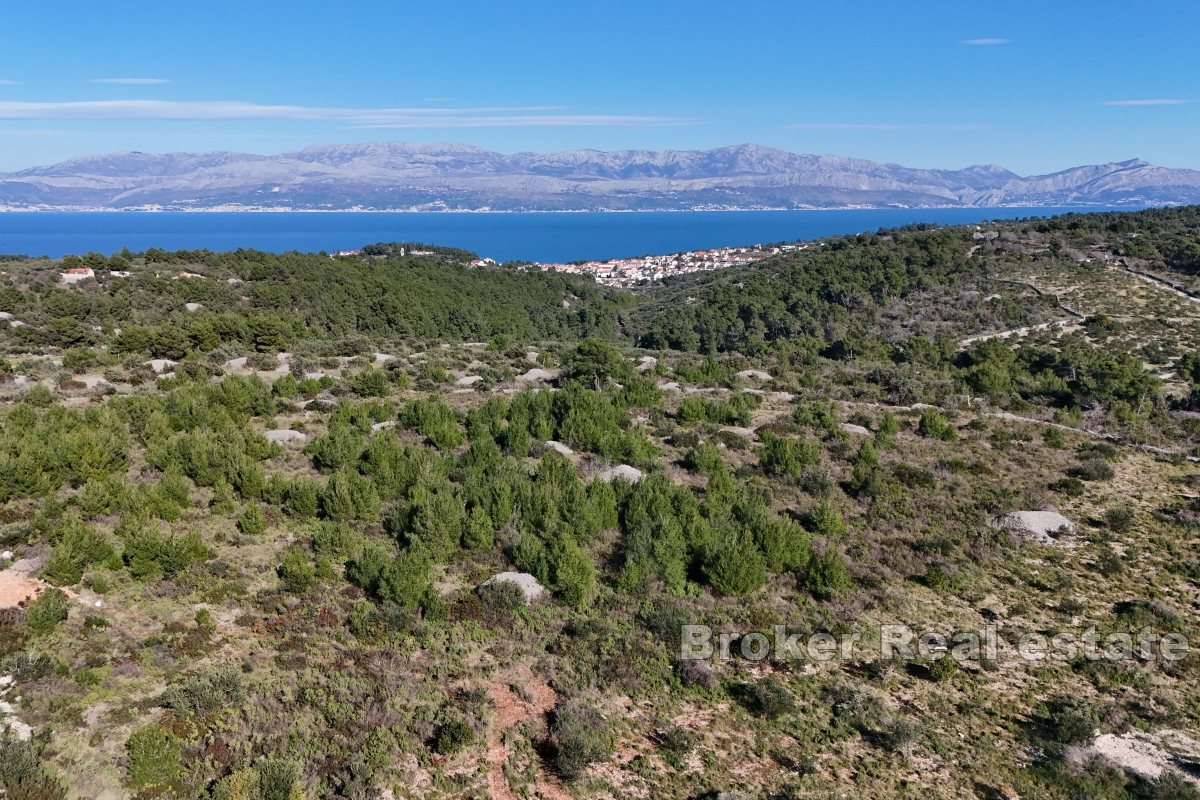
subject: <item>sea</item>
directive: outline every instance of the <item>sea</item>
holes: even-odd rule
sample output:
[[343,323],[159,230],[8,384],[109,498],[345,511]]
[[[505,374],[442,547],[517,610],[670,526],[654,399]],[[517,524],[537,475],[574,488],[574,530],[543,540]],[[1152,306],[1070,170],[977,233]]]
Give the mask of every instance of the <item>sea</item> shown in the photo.
[[499,261],[519,260],[546,263],[610,259],[727,247],[815,239],[919,223],[951,225],[1043,216],[1082,210],[1114,210],[1099,208],[1008,207],[979,209],[967,208],[735,211],[476,213],[436,212],[0,212],[0,254],[59,257],[95,251],[108,255],[127,247],[136,253],[150,248],[223,251],[244,248],[275,252],[336,252],[381,242],[416,242],[462,248]]

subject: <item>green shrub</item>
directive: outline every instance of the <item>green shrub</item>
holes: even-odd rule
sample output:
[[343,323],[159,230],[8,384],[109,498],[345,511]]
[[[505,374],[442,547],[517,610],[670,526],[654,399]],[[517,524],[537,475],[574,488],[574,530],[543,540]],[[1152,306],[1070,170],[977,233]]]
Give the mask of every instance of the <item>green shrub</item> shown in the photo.
[[786,714],[793,713],[796,708],[795,700],[786,687],[775,677],[768,677],[743,687],[738,697],[745,707],[753,714],[770,719],[774,719]]
[[75,518],[68,518],[54,528],[50,537],[55,543],[53,551],[44,569],[44,575],[50,582],[59,585],[73,585],[79,583],[86,568],[99,563],[119,568],[120,560],[107,536]]
[[315,524],[312,529],[312,545],[314,553],[336,561],[343,562],[352,556],[359,539],[346,523],[323,520]]
[[420,541],[435,561],[444,562],[459,548],[465,528],[466,514],[462,500],[448,482],[433,491],[424,490],[417,492],[409,503],[400,505],[390,511],[384,521],[386,530],[398,539],[401,544],[408,546]]
[[897,434],[902,430],[902,426],[893,414],[889,411],[884,411],[881,415],[878,422],[877,438],[884,438],[893,436]]
[[435,384],[444,384],[450,382],[451,376],[441,365],[431,362],[422,365],[418,372],[417,379],[423,382]]
[[392,549],[377,542],[363,548],[356,558],[347,563],[346,578],[379,600],[394,603],[402,609],[413,609],[418,605],[431,584],[432,560],[422,546],[410,547],[396,555],[392,555]]
[[291,516],[302,518],[310,518],[317,515],[319,508],[320,487],[315,481],[304,478],[295,478],[289,482],[285,491],[283,506],[284,510]]
[[259,800],[303,800],[307,795],[301,777],[300,771],[294,762],[276,757],[269,757],[258,764],[256,768],[258,774]]
[[347,520],[354,519],[367,520],[375,517],[379,514],[380,502],[377,490],[372,482],[358,473],[350,470],[341,470],[332,475],[320,497],[321,509],[325,516],[334,520]]
[[804,577],[804,586],[814,596],[821,599],[832,599],[846,594],[854,589],[854,581],[841,554],[834,550],[829,550],[823,554],[815,556],[809,560]]
[[485,617],[495,625],[510,625],[522,612],[526,606],[526,600],[524,592],[519,585],[511,581],[497,581],[486,585],[482,585],[477,588],[476,593],[482,604]]
[[934,488],[937,483],[936,475],[930,470],[923,467],[910,465],[902,462],[891,464],[891,471],[896,481],[907,488]]
[[26,650],[9,655],[1,664],[4,674],[11,675],[16,682],[34,681],[52,674],[56,668],[56,663],[49,655],[33,650]]
[[31,405],[31,406],[44,408],[53,405],[56,401],[55,394],[47,387],[39,383],[30,388],[23,397],[23,401]]
[[943,593],[951,593],[957,590],[959,583],[956,575],[952,576],[940,564],[929,564],[920,581],[932,590]]
[[759,451],[759,466],[764,472],[791,478],[798,478],[807,467],[815,466],[820,460],[820,448],[817,443],[792,437],[783,437],[766,430],[761,436],[763,444]]
[[134,519],[121,522],[117,532],[124,541],[123,559],[135,578],[142,579],[161,576],[171,578],[195,564],[204,561],[209,555],[208,549],[200,535],[192,531],[181,535],[165,534],[143,521]]
[[260,534],[266,529],[267,525],[266,519],[261,508],[256,504],[252,504],[247,506],[237,523],[238,530],[244,534],[253,536]]
[[284,589],[290,593],[301,594],[306,592],[315,585],[317,579],[316,568],[307,554],[303,549],[297,546],[293,546],[286,549],[281,563],[277,570],[277,574]]
[[923,412],[919,420],[917,430],[920,435],[946,441],[951,441],[957,438],[957,431],[941,412],[935,409],[928,409]]
[[614,737],[606,720],[593,708],[579,704],[572,703],[556,711],[551,733],[555,766],[560,775],[569,780],[573,780],[581,776],[588,765],[605,759],[612,755],[615,744]]
[[930,679],[936,682],[946,682],[951,680],[959,671],[959,665],[956,659],[947,655],[945,655],[939,658],[935,658],[928,662],[926,666]]
[[351,389],[358,395],[364,397],[385,397],[389,393],[390,385],[387,374],[381,370],[374,368],[367,368],[350,377],[347,382]]
[[1158,778],[1153,781],[1147,796],[1148,800],[1200,800],[1200,790],[1179,772],[1172,769],[1164,769]]
[[138,729],[127,740],[125,748],[128,759],[127,770],[129,783],[138,790],[168,788],[177,781],[182,773],[181,749],[179,742],[173,734],[156,724],[152,724]]
[[481,506],[475,506],[469,513],[462,536],[462,544],[469,549],[478,550],[486,550],[492,548],[494,541],[494,525],[486,510]]
[[830,500],[821,500],[812,507],[804,517],[804,524],[811,531],[823,536],[836,536],[846,532],[846,524],[839,509]]
[[1086,487],[1083,481],[1076,477],[1066,477],[1050,483],[1048,488],[1052,491],[1063,494],[1070,497],[1077,497],[1083,495],[1086,490]]
[[1083,481],[1099,481],[1110,480],[1116,475],[1113,467],[1105,460],[1098,458],[1087,458],[1068,471],[1068,476]]
[[1107,510],[1104,515],[1104,523],[1112,530],[1119,533],[1126,532],[1131,529],[1135,520],[1135,513],[1133,508],[1128,505],[1122,505]]
[[316,438],[306,446],[304,452],[312,457],[314,465],[323,472],[331,472],[353,465],[359,458],[363,450],[362,433],[349,422],[343,419],[335,419],[330,425],[326,434]]
[[659,738],[659,746],[665,760],[672,769],[681,770],[686,769],[687,759],[696,747],[697,741],[696,735],[688,729],[678,726],[672,726],[662,732]]
[[452,755],[459,752],[469,746],[474,738],[474,733],[470,726],[464,721],[456,718],[448,721],[439,726],[435,734],[433,744],[433,751],[441,755]]
[[1095,706],[1087,702],[1070,699],[1064,699],[1049,704],[1046,720],[1048,730],[1052,739],[1063,744],[1077,744],[1090,741],[1101,722],[1099,713]]
[[44,770],[38,744],[33,741],[23,741],[3,730],[0,734],[0,788],[9,800],[65,800],[66,789]]
[[810,556],[810,539],[804,528],[794,522],[776,517],[768,513],[753,522],[750,527],[754,534],[755,541],[763,557],[766,569],[773,573],[787,571],[800,567],[807,563]]
[[632,372],[630,367],[621,354],[611,345],[601,339],[591,338],[580,343],[564,360],[564,365],[567,369],[572,380],[578,381],[599,391],[612,381],[624,382],[628,380]]
[[706,422],[725,425],[748,426],[751,422],[752,412],[759,407],[761,400],[757,395],[738,393],[723,401],[707,400],[693,395],[684,398],[676,415],[680,423],[687,424]]
[[872,440],[868,439],[862,442],[852,461],[851,477],[847,487],[849,494],[856,496],[862,495],[869,496],[877,495],[881,487],[879,472],[879,460],[877,451]]
[[443,451],[453,449],[463,442],[464,436],[452,410],[439,400],[422,398],[408,402],[400,414],[399,421],[405,428],[416,431],[429,440],[434,446]]
[[596,569],[592,558],[572,540],[564,537],[557,537],[551,544],[548,550],[550,584],[555,593],[563,602],[575,607],[581,607],[589,604],[596,591]]
[[1043,440],[1047,446],[1056,449],[1063,449],[1066,445],[1066,439],[1064,434],[1059,428],[1047,428],[1043,434]]
[[130,510],[134,499],[122,476],[110,474],[102,478],[88,481],[74,500],[85,518],[91,519],[102,515],[120,513]]
[[233,670],[187,676],[178,683],[167,688],[158,700],[160,705],[181,716],[191,716],[203,719],[211,717],[244,701],[247,693],[241,675]]
[[706,559],[704,567],[706,576],[712,585],[719,593],[732,596],[743,596],[754,592],[761,588],[766,578],[766,568],[762,554],[754,544],[742,535],[730,534],[723,537]]
[[70,603],[66,595],[58,589],[49,589],[29,603],[26,612],[26,627],[30,634],[35,636],[49,634],[63,621],[67,619],[70,607]]
[[710,474],[726,465],[718,449],[709,442],[699,443],[686,454],[682,463],[685,468],[692,471],[699,471]]
[[67,789],[61,782],[48,774],[42,772],[7,786],[6,800],[64,800],[67,796]]
[[919,742],[923,735],[921,726],[907,719],[901,718],[893,720],[885,726],[879,735],[879,742],[886,749],[895,753],[908,753]]

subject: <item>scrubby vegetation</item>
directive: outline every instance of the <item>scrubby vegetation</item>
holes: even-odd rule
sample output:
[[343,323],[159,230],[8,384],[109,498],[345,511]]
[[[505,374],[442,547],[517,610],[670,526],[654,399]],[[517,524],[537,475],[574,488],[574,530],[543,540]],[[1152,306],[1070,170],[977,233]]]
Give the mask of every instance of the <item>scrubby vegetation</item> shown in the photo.
[[[1022,636],[1084,631],[1197,635],[1196,399],[1200,394],[1200,315],[1192,298],[1128,269],[1187,282],[1197,270],[1195,209],[1076,216],[958,229],[904,229],[836,239],[745,269],[682,279],[632,295],[554,274],[466,267],[463,251],[378,245],[355,257],[157,251],[83,256],[98,278],[64,288],[56,264],[30,259],[5,263],[0,308],[26,324],[0,331],[0,552],[0,643],[1,709],[34,733],[0,737],[0,786],[7,797],[316,798],[539,796],[693,798],[738,791],[754,797],[1193,797],[1193,777],[1171,765],[1157,778],[1124,770],[1096,748],[1096,735],[1200,737],[1196,659],[1023,659],[1014,654]],[[958,662],[936,647],[893,659],[879,653],[880,626],[900,623],[948,638],[994,626],[999,649]],[[1056,511],[1069,523],[1040,533],[1011,524],[1012,514]],[[708,626],[713,657],[686,659],[684,625]],[[799,652],[754,656],[778,632],[816,638]],[[842,635],[860,640],[836,658]],[[489,577],[525,572],[520,584]]]

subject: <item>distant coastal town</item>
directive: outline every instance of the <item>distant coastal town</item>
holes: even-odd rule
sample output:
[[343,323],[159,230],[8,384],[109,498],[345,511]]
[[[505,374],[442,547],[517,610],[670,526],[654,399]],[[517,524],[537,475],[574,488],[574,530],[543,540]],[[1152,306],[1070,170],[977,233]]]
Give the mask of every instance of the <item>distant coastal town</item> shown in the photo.
[[[618,287],[629,287],[659,282],[670,277],[690,273],[708,271],[750,264],[773,255],[807,249],[811,244],[784,244],[770,246],[758,245],[709,249],[662,255],[648,255],[640,257],[576,263],[534,263],[531,267],[546,271],[553,271],[590,276],[603,285]],[[473,266],[489,266],[497,262],[486,258],[473,262]]]

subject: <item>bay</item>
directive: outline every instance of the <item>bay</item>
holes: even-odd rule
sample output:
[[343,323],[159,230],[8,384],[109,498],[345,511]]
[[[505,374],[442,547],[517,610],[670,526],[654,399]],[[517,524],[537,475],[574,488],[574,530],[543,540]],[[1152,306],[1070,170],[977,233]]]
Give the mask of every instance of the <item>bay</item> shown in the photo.
[[350,250],[375,242],[411,241],[465,248],[494,259],[551,262],[595,260],[817,238],[870,231],[914,223],[962,224],[1110,208],[1012,208],[855,209],[851,210],[526,213],[343,212],[314,213],[271,212],[0,212],[0,253],[53,257],[97,251],[107,255],[127,247],[135,252],[151,248],[224,251],[247,247],[275,253]]

